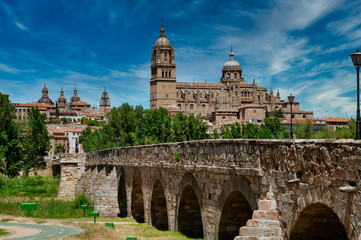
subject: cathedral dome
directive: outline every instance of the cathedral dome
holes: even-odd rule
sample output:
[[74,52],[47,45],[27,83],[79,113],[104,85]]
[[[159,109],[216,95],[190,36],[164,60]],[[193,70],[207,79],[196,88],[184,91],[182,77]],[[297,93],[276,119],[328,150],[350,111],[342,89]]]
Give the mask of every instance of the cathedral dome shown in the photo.
[[161,37],[156,41],[155,46],[158,47],[170,47],[170,43],[168,39],[165,37]]
[[42,90],[42,98],[41,98],[36,102],[41,103],[45,103],[53,105],[53,101],[48,97],[48,88],[47,90],[46,86],[44,82],[44,88]]
[[155,44],[155,47],[170,47],[170,43],[168,39],[167,39],[165,35],[165,31],[163,25],[163,19],[162,21],[162,25],[160,31],[159,37]]
[[231,50],[230,54],[230,58],[226,63],[225,61],[224,67],[240,67],[240,65],[234,58],[234,54]]

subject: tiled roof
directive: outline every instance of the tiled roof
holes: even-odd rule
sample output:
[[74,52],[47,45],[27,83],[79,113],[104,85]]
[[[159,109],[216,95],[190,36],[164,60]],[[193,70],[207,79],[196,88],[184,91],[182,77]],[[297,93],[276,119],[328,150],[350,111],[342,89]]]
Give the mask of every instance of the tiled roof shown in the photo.
[[191,88],[192,87],[201,87],[205,88],[210,87],[216,87],[223,88],[224,86],[224,84],[220,83],[209,83],[193,82],[176,82],[176,85],[177,87],[182,86],[186,86]]
[[348,122],[351,120],[344,118],[325,118],[325,121],[328,122]]
[[72,106],[89,106],[91,105],[83,101],[79,100],[77,101],[76,101],[70,104]]
[[50,104],[44,103],[17,103],[19,104],[14,104],[15,107],[38,107],[40,111],[40,108],[46,109],[47,108],[51,108],[55,109],[55,106]]
[[64,133],[65,134],[64,130],[57,128],[49,128],[48,131],[54,133],[52,134],[57,133]]
[[239,109],[248,108],[263,108],[265,107],[258,104],[248,104],[240,107],[239,108]]

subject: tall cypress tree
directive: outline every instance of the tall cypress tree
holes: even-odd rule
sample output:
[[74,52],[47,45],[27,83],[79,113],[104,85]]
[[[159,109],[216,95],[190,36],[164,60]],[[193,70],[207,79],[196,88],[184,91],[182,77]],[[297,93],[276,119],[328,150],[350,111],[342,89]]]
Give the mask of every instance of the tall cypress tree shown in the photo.
[[18,175],[21,168],[24,157],[23,148],[23,140],[20,129],[19,125],[14,122],[15,117],[15,107],[11,106],[8,97],[0,94],[0,172],[10,177],[14,177]]
[[44,158],[47,154],[50,147],[50,141],[47,130],[45,122],[45,118],[40,112],[37,108],[32,107],[28,110],[29,128],[28,135],[26,139],[27,143],[26,148],[26,156],[23,168],[24,168],[24,173],[27,177],[31,169],[37,169],[45,167],[46,165]]

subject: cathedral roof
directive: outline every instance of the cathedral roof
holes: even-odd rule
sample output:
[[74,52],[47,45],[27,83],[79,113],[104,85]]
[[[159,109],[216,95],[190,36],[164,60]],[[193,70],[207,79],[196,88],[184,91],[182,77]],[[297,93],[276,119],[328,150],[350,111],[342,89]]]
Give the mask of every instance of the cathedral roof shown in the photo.
[[230,59],[226,62],[225,61],[224,67],[241,67],[239,63],[234,59],[234,54],[231,49],[230,55]]
[[155,44],[155,47],[170,47],[170,43],[168,39],[167,39],[165,35],[165,31],[163,25],[163,19],[162,21],[162,25],[160,30],[160,34],[158,39]]

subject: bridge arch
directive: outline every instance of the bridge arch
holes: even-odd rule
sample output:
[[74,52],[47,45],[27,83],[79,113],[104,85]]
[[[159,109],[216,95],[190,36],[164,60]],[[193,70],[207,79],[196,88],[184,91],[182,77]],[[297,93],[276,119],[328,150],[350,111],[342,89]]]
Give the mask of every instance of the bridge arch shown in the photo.
[[305,239],[316,240],[325,240],[329,239],[340,240],[349,240],[347,235],[346,230],[336,213],[332,209],[325,205],[321,203],[315,203],[310,205],[303,209],[298,216],[296,221],[291,230],[290,236],[289,240],[300,240]]
[[133,175],[133,180],[131,204],[131,210],[132,216],[137,222],[142,223],[144,222],[144,209],[143,192],[142,187],[141,176],[138,169],[136,169]]
[[118,189],[117,187],[118,192],[117,196],[119,209],[118,217],[127,217],[127,206],[126,181],[126,175],[123,167],[119,167],[121,168],[118,168],[117,173]]
[[196,179],[192,173],[188,172],[183,175],[180,185],[178,189],[177,200],[176,229],[184,234],[189,237],[204,238],[205,228],[204,224],[203,203],[202,195]]
[[232,239],[239,234],[239,227],[246,225],[247,220],[252,218],[253,211],[258,209],[257,202],[252,190],[249,180],[243,177],[233,175],[228,179],[224,185],[223,189],[218,201],[216,212],[215,230],[216,234],[220,240],[225,239]]
[[151,218],[150,223],[158,229],[161,230],[168,230],[169,228],[168,217],[168,212],[167,201],[165,192],[166,186],[164,179],[159,170],[157,170],[154,174],[152,180],[152,185],[151,198],[150,196],[151,202],[150,206],[151,204],[150,214]]
[[[310,190],[309,190],[297,199],[297,205],[294,207],[292,219],[287,228],[287,232],[290,240],[294,239],[298,239],[299,227],[303,225],[306,229],[309,223],[307,219],[313,222],[323,218],[323,222],[330,222],[327,228],[318,227],[316,231],[320,233],[328,232],[330,228],[339,229],[339,233],[344,231],[345,235],[341,235],[337,238],[333,236],[329,239],[334,239],[358,240],[357,233],[355,227],[357,224],[351,216],[352,202],[354,202],[353,198],[357,197],[352,194],[348,196],[348,204],[343,203],[336,199],[335,193],[320,187]],[[316,239],[328,239],[321,235]],[[311,227],[308,231],[311,233],[313,230]],[[327,230],[325,232],[321,229]],[[312,237],[308,238],[312,240]],[[314,224],[321,225],[316,223]]]

